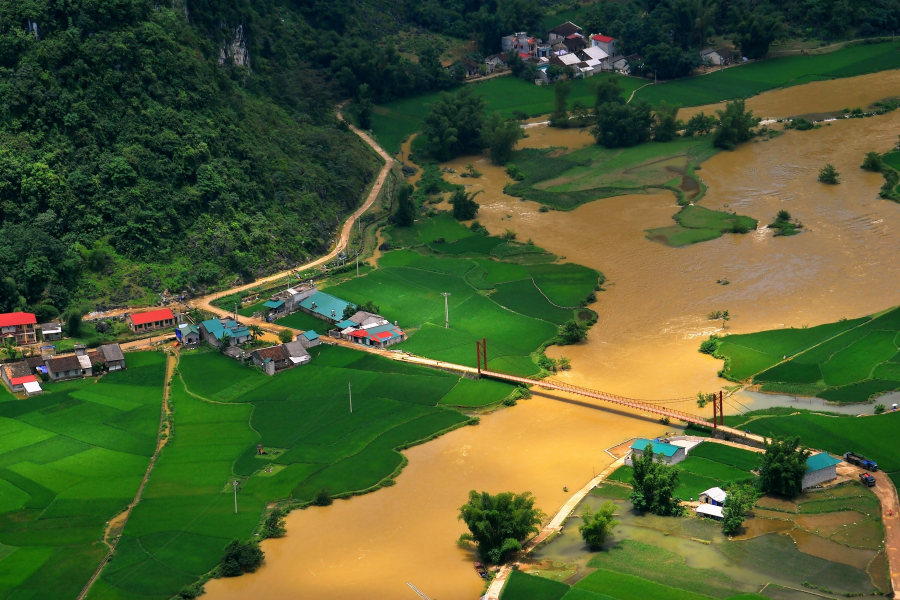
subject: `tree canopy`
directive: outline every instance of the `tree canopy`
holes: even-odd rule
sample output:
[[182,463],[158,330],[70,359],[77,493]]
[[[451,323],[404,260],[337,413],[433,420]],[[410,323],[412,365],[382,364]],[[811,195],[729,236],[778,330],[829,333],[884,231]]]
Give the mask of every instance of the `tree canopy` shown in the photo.
[[628,104],[609,102],[599,105],[596,109],[596,122],[591,131],[598,144],[608,148],[633,146],[649,140],[651,135],[651,128],[654,122],[652,110],[649,104],[642,99]]
[[727,102],[725,110],[717,110],[716,112],[719,117],[719,123],[713,141],[714,146],[732,151],[738,143],[749,141],[753,135],[752,129],[759,125],[760,119],[753,116],[752,111],[746,110],[744,99]]
[[673,494],[679,482],[680,469],[655,458],[652,445],[648,444],[641,455],[633,460],[633,467],[634,471],[631,483],[633,489],[630,498],[636,511],[665,516],[680,516],[685,510],[681,503],[681,498]]
[[485,118],[485,102],[482,96],[474,93],[472,86],[466,86],[454,94],[443,93],[440,100],[432,104],[430,113],[426,116],[423,128],[423,135],[427,141],[429,152],[436,158],[442,161],[451,159],[464,153],[476,153],[486,146],[481,134]]
[[509,162],[512,152],[519,140],[525,138],[525,133],[517,121],[504,121],[498,112],[491,114],[484,126],[483,137],[490,150],[492,163],[496,165],[505,165]]
[[810,450],[800,446],[800,436],[781,438],[766,443],[765,452],[762,458],[759,472],[762,491],[791,499],[797,496],[802,490],[802,480],[806,472],[806,461],[811,454]]
[[617,507],[612,501],[606,501],[595,514],[590,507],[586,506],[582,515],[583,523],[578,527],[583,539],[593,551],[600,549],[611,533],[614,527],[621,523],[614,518]]
[[483,560],[496,564],[503,562],[510,552],[521,549],[521,542],[531,535],[537,533],[544,514],[541,510],[534,507],[535,498],[528,491],[518,494],[507,492],[492,495],[487,492],[479,493],[472,489],[469,493],[468,502],[460,507],[459,520],[464,521],[471,533],[462,535],[460,540],[473,542]]

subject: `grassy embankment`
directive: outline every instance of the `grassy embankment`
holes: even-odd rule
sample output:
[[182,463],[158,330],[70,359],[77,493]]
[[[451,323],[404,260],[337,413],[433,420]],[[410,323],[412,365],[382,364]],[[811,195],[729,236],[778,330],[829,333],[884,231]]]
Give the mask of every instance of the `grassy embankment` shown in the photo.
[[[494,403],[510,393],[512,387],[467,382],[443,372],[402,364],[340,347],[322,346],[312,349],[313,363],[270,377],[214,352],[191,353],[182,357],[177,378],[172,382],[173,432],[126,527],[114,560],[105,568],[90,598],[148,599],[168,598],[216,566],[226,545],[233,539],[251,538],[268,503],[281,500],[294,505],[310,501],[323,488],[332,496],[344,496],[392,484],[392,477],[406,464],[398,450],[468,422],[466,415],[438,406],[462,384],[471,403]],[[234,513],[232,484],[238,480],[238,514]],[[353,386],[353,414],[349,412],[347,381]],[[263,444],[267,454],[257,457],[256,444]]]
[[[587,317],[592,314],[577,307],[598,287],[602,274],[581,265],[552,263],[557,257],[533,246],[506,242],[500,238],[477,235],[445,213],[432,218],[420,219],[412,227],[389,232],[393,245],[407,249],[386,252],[379,260],[379,268],[364,275],[324,289],[329,293],[358,304],[372,300],[387,319],[397,322],[409,335],[409,339],[397,347],[422,356],[472,366],[476,364],[475,341],[488,338],[489,367],[528,376],[540,372],[531,355],[557,334],[558,326],[582,313]],[[277,322],[300,329],[321,327],[323,323],[305,315],[292,315]],[[450,328],[446,330],[443,292],[449,292]]]
[[525,179],[506,186],[505,193],[542,203],[560,210],[569,210],[587,202],[608,197],[645,192],[651,189],[667,189],[673,191],[684,208],[674,216],[676,225],[648,230],[648,238],[674,246],[681,246],[717,238],[727,232],[746,232],[756,228],[757,222],[751,218],[689,205],[700,200],[706,189],[695,173],[698,164],[718,152],[708,138],[684,138],[664,143],[649,142],[629,148],[611,149],[596,146],[560,153],[559,149],[526,149],[515,152],[512,161]]
[[[635,98],[643,98],[655,105],[662,100],[683,106],[705,105],[732,99],[749,97],[772,89],[834,78],[855,76],[885,70],[900,68],[900,53],[897,45],[888,42],[877,44],[860,44],[825,54],[776,58],[728,68],[711,74],[687,78],[644,87],[635,93]],[[489,111],[497,111],[510,118],[515,110],[532,116],[548,114],[552,111],[553,86],[537,86],[513,77],[504,77],[477,84],[476,90],[485,96]],[[414,132],[421,129],[430,104],[439,98],[440,94],[429,94],[377,106],[373,118],[373,131],[380,144],[389,152],[399,152],[401,142]],[[576,80],[569,99],[570,105],[577,100],[593,106],[593,85],[599,81],[598,77]],[[625,98],[650,81],[635,77],[621,77]]]
[[866,402],[873,396],[900,388],[900,309],[893,309],[873,318],[866,317],[802,329],[785,329],[725,337],[719,341],[716,356],[726,360],[722,375],[734,380],[748,380],[760,384],[763,391],[820,397],[830,401],[847,403]]
[[101,377],[60,383],[45,383],[45,394],[20,401],[0,388],[0,598],[75,599],[108,549],[101,541],[106,523],[125,508],[134,497],[156,446],[165,371],[165,358],[162,353],[127,353],[128,369]]

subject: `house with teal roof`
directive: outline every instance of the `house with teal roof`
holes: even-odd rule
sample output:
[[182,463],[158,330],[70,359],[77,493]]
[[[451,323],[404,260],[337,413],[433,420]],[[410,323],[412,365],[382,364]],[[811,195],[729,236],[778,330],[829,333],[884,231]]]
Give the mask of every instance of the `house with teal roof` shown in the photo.
[[337,323],[343,320],[344,309],[351,303],[326,293],[318,291],[301,301],[298,306],[300,310],[325,321],[332,324]]
[[827,453],[824,452],[812,455],[806,460],[806,472],[802,481],[802,489],[806,489],[837,478],[836,467],[842,460],[831,456]]
[[229,318],[221,318],[217,319],[211,319],[201,322],[199,329],[200,335],[203,340],[213,346],[218,347],[221,339],[228,339],[229,345],[233,346],[246,343],[252,339],[252,335],[248,328],[239,322]]
[[654,455],[654,458],[670,464],[676,464],[686,458],[686,451],[684,447],[678,446],[657,440],[651,440],[643,438],[638,438],[631,444],[631,451],[626,460],[626,465],[632,465],[631,459],[641,457],[648,446],[650,446]]

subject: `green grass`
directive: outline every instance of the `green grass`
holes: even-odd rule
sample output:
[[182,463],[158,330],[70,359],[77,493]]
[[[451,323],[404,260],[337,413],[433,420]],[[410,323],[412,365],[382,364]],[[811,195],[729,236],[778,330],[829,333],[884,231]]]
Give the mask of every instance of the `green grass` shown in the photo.
[[491,405],[499,402],[510,395],[515,388],[513,385],[503,382],[486,379],[475,381],[465,378],[461,378],[454,388],[439,401],[444,405],[471,408]]
[[748,472],[758,467],[759,454],[754,452],[716,443],[702,443],[691,449],[690,457],[703,458],[720,463]]
[[302,331],[314,330],[321,335],[325,333],[330,327],[329,323],[301,311],[298,311],[276,320],[276,324]]
[[[488,112],[499,112],[503,117],[511,118],[514,111],[521,111],[533,116],[551,113],[554,94],[554,86],[537,86],[514,77],[501,77],[474,84],[474,92],[485,97]],[[440,99],[440,93],[433,93],[379,105],[374,108],[372,130],[379,143],[390,153],[399,153],[401,142],[411,134],[421,129],[425,118],[430,111],[430,105]],[[601,77],[611,77],[605,74],[586,79],[575,80],[569,98],[570,104],[579,100],[592,107],[594,98],[593,87]],[[628,98],[634,90],[646,82],[636,78],[620,77],[624,98]]]
[[824,54],[776,58],[730,68],[706,75],[677,80],[643,88],[634,96],[656,104],[663,100],[683,106],[691,106],[709,104],[736,98],[746,98],[777,87],[788,86],[795,82],[807,82],[810,75],[817,80],[854,76],[883,70],[900,68],[900,55],[897,44],[883,43],[855,46]]
[[648,239],[658,240],[670,246],[678,247],[718,238],[725,233],[733,232],[737,228],[746,232],[755,230],[757,226],[757,221],[749,217],[735,215],[722,211],[711,210],[697,205],[686,206],[674,216],[677,225],[646,230]]
[[752,475],[749,471],[740,469],[718,462],[692,454],[683,461],[678,464],[678,467],[687,472],[697,475],[711,478],[723,482],[734,481],[752,477]]
[[602,568],[589,575],[574,586],[575,588],[587,591],[610,595],[620,600],[645,600],[649,598],[656,598],[670,600],[704,600],[711,597],[653,582],[638,576],[615,572]]
[[535,285],[531,279],[527,279],[496,285],[496,291],[489,297],[496,303],[518,313],[560,325],[575,317],[572,309],[561,308],[552,304],[548,300]]
[[893,341],[896,335],[896,331],[872,331],[865,336],[848,347],[838,352],[827,362],[821,365],[825,383],[830,386],[838,386],[845,385],[868,378],[875,366],[880,363],[889,360],[897,353],[897,347]]
[[826,400],[839,403],[860,403],[867,402],[874,395],[892,391],[900,388],[900,382],[896,381],[872,379],[849,385],[844,387],[828,389],[817,394],[817,396]]
[[235,388],[265,383],[267,377],[260,371],[245,368],[240,363],[217,352],[189,353],[181,358],[179,369],[183,375],[186,384],[195,393],[201,396],[212,399]]
[[0,598],[75,598],[105,554],[105,547],[98,543],[106,522],[132,501],[155,447],[165,371],[165,355],[151,352],[126,354],[128,369],[106,375],[99,380],[87,379],[63,386],[46,386],[51,391],[30,399],[0,403],[0,543],[5,551],[0,554]]
[[568,585],[541,577],[527,574],[515,570],[511,572],[500,596],[501,600],[561,600],[570,589]]
[[805,364],[794,361],[788,361],[775,366],[759,374],[754,377],[754,382],[774,382],[796,384],[814,384],[822,379],[821,367],[817,364]]
[[530,264],[525,267],[535,284],[548,299],[557,306],[570,307],[578,307],[590,292],[597,286],[602,275],[596,270],[580,265],[569,263],[562,264]]
[[729,358],[730,364],[727,374],[734,379],[743,380],[780,362],[780,357],[775,356],[736,344],[730,342],[730,336],[719,346],[718,355]]

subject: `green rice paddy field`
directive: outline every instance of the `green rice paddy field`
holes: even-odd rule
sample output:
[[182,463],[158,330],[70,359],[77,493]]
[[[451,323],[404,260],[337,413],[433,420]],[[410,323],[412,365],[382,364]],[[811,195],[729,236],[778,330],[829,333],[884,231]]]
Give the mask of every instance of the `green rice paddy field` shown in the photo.
[[[432,218],[419,220],[413,227],[394,230],[391,234],[394,244],[406,248],[385,253],[379,260],[379,268],[329,288],[327,292],[357,304],[372,300],[387,319],[397,322],[409,335],[409,339],[396,347],[422,356],[469,366],[476,366],[475,344],[478,339],[487,338],[489,367],[528,376],[540,372],[530,355],[558,332],[558,326],[575,317],[578,305],[597,287],[601,274],[593,269],[574,264],[547,263],[557,258],[532,247],[507,243],[499,238],[476,234],[445,213]],[[450,329],[445,328],[444,292],[449,293]],[[293,315],[278,322],[293,327]],[[497,256],[497,248],[506,248],[503,259]]]
[[830,401],[842,403],[866,402],[874,396],[900,388],[900,309],[894,309],[871,318],[867,317],[802,329],[785,329],[724,337],[716,355],[726,359],[725,375],[734,380],[748,380],[762,384],[764,390],[790,392],[796,390],[805,391],[805,395],[815,395]]
[[[192,352],[182,357],[170,390],[175,427],[124,530],[114,560],[107,565],[89,598],[144,599],[167,599],[215,567],[230,540],[250,538],[262,519],[267,503],[279,500],[308,501],[322,488],[333,496],[371,489],[396,474],[406,461],[398,450],[469,422],[469,417],[441,405],[480,405],[498,402],[512,391],[512,386],[495,382],[477,382],[339,347],[323,346],[312,348],[313,362],[269,377],[215,352]],[[238,481],[238,514],[234,510],[231,481]],[[353,413],[348,398],[348,381],[353,387]],[[256,444],[263,444],[268,453],[258,457]]]
[[127,353],[127,370],[108,374],[99,379],[86,379],[63,383],[45,383],[45,394],[20,401],[4,391],[0,396],[0,598],[75,599],[108,550],[101,541],[106,523],[125,508],[134,497],[156,446],[165,374],[165,356],[160,353]]

